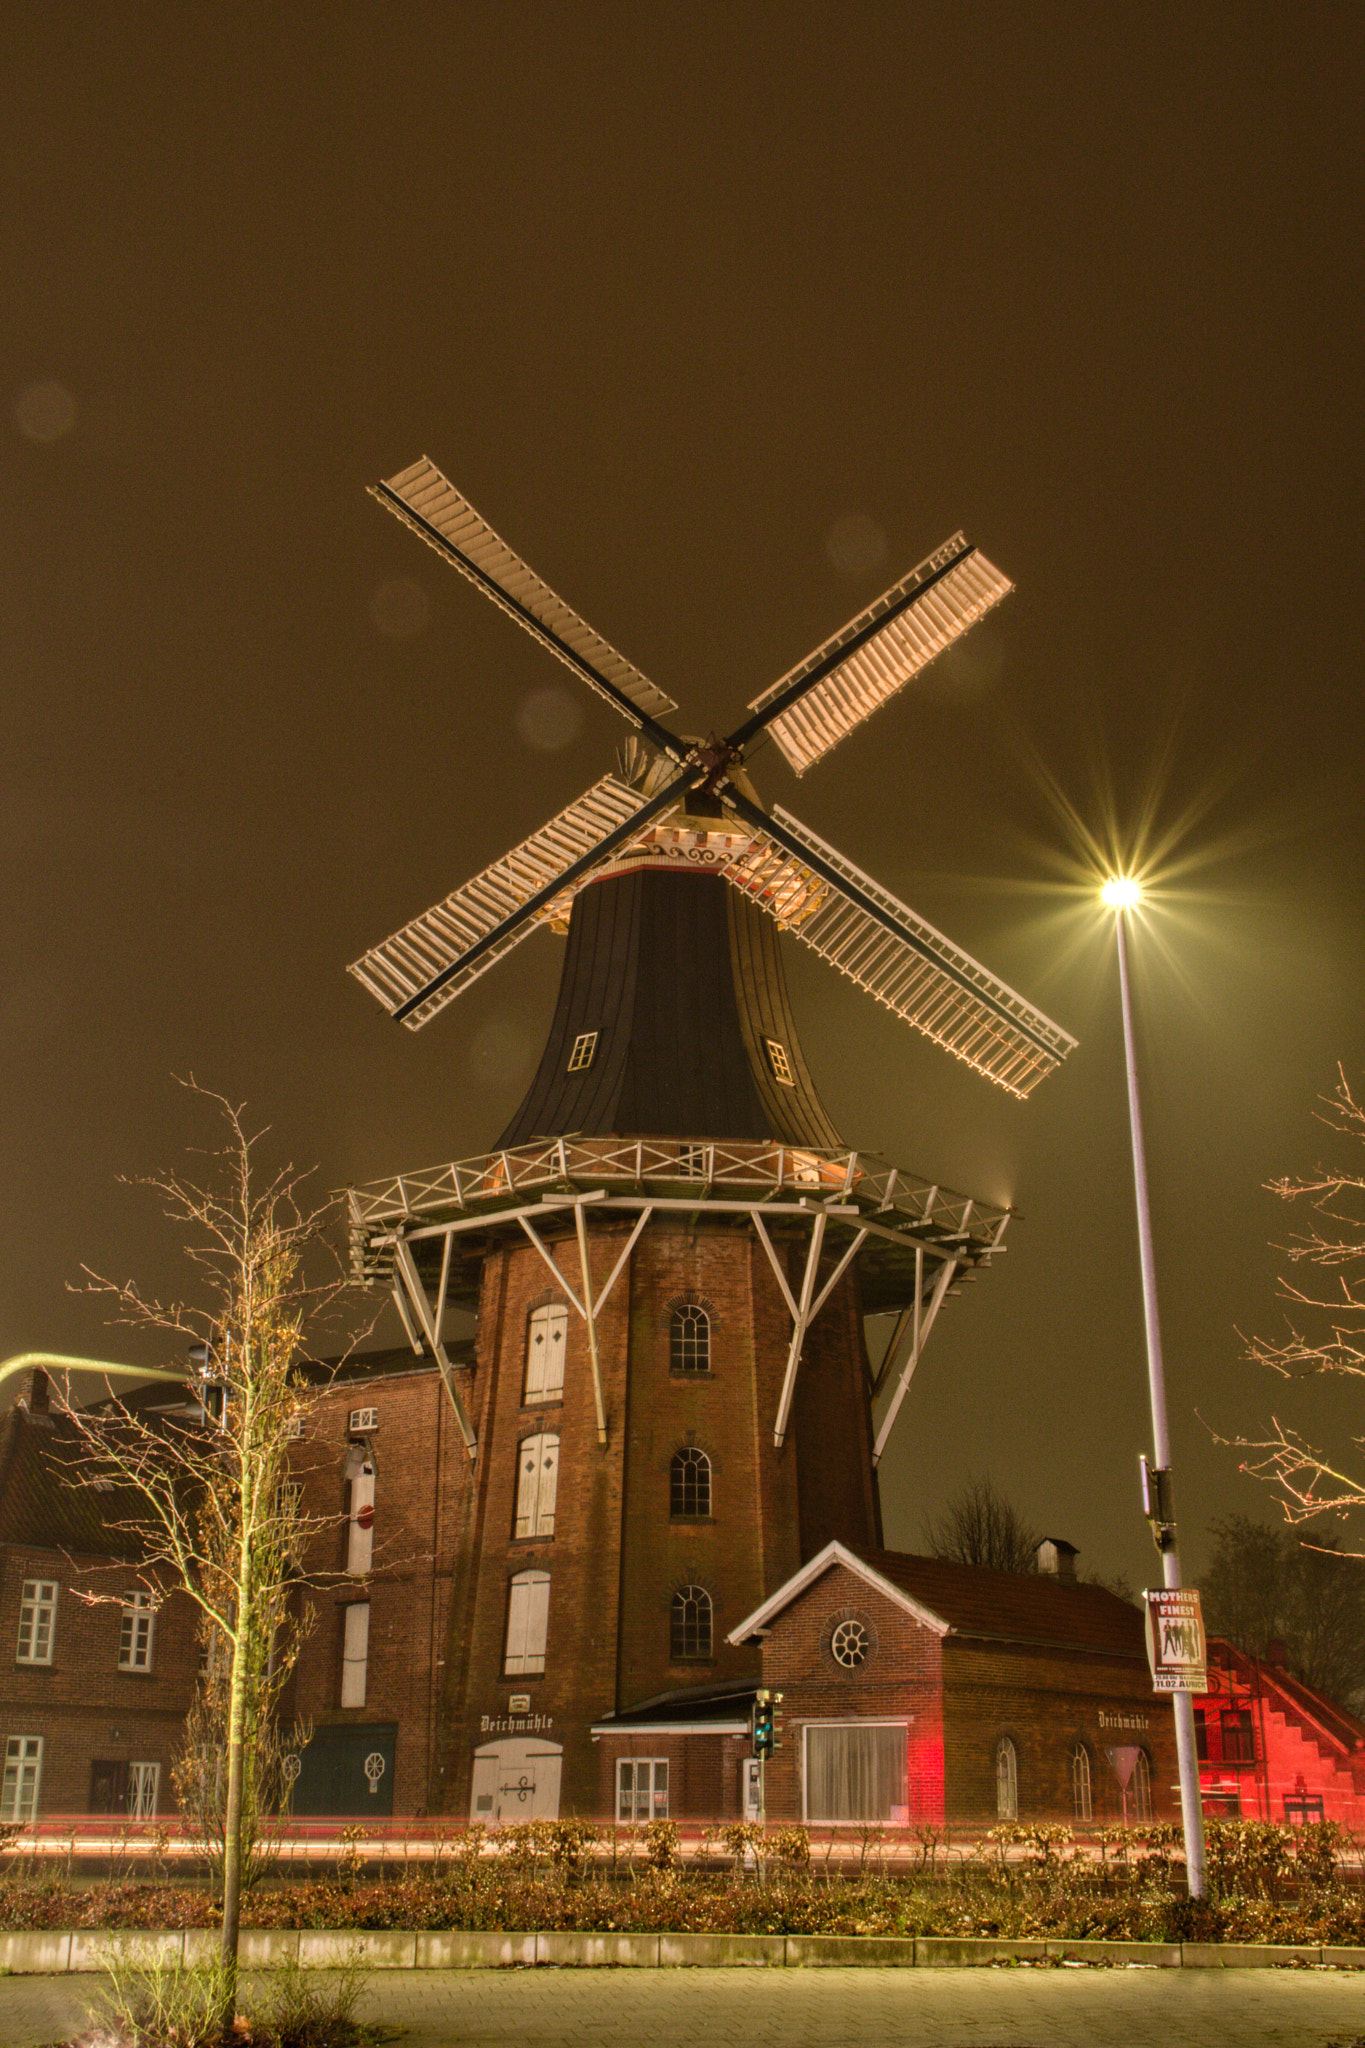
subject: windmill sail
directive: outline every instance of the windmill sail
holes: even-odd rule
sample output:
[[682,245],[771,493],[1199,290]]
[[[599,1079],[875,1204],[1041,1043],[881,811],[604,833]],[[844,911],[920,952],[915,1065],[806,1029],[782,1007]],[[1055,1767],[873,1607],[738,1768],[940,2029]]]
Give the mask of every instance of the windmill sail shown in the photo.
[[[348,970],[394,1015],[448,968],[513,915],[519,908],[636,815],[640,805],[639,795],[609,775],[516,848],[353,963]],[[420,1027],[530,933],[537,920],[530,915],[495,944],[485,949],[469,968],[444,983],[402,1019],[412,1030]]]
[[1076,1041],[783,808],[775,807],[771,823],[781,838],[762,830],[759,807],[744,804],[742,812],[755,837],[750,852],[726,870],[727,877],[813,950],[899,1016],[979,1072],[1022,1098],[1068,1055]]
[[638,727],[677,710],[677,705],[576,614],[490,527],[433,463],[425,457],[370,492],[481,590]]
[[[959,534],[808,656],[802,663],[752,702],[750,709],[759,713],[795,687],[810,671],[828,666],[842,647],[858,641],[848,657],[771,719],[769,728],[791,766],[801,775],[1012,590],[1013,584]],[[887,613],[886,625],[868,632]]]

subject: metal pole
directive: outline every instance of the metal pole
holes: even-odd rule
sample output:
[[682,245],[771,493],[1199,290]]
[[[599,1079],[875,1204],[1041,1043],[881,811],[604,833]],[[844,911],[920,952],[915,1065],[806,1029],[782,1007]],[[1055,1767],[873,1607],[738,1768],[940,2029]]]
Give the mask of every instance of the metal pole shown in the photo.
[[[1169,1472],[1171,1464],[1145,1157],[1140,1108],[1126,941],[1126,907],[1120,904],[1115,911],[1129,1108],[1155,1463]],[[1206,1889],[1204,1835],[1192,1697],[1188,1692],[1176,1692],[1173,1701],[1188,1888],[1192,1897],[1203,1897]],[[1173,1522],[1161,1529],[1161,1550],[1164,1587],[1174,1590],[1182,1585],[1176,1528]]]

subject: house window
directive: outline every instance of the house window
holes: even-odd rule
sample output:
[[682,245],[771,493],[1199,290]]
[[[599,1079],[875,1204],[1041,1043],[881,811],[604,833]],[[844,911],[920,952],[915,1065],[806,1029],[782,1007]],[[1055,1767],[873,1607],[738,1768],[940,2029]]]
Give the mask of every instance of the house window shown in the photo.
[[867,1626],[855,1619],[847,1619],[837,1624],[831,1636],[830,1649],[835,1662],[846,1669],[856,1669],[866,1661],[871,1649],[871,1639]]
[[158,1762],[134,1762],[129,1765],[127,1812],[131,1818],[152,1818],[157,1812],[160,1766]]
[[344,1607],[343,1651],[339,1706],[343,1708],[364,1707],[366,1703],[370,1606],[368,1602],[355,1602]]
[[377,1430],[377,1407],[369,1406],[351,1410],[348,1419],[348,1435],[371,1434]]
[[545,1666],[550,1575],[543,1571],[527,1571],[517,1575],[510,1581],[504,1670],[507,1675],[543,1673]]
[[709,1457],[697,1448],[689,1446],[676,1452],[671,1463],[670,1483],[671,1489],[671,1514],[676,1517],[708,1517],[711,1512],[711,1463]]
[[706,1309],[686,1302],[673,1309],[670,1324],[670,1371],[679,1374],[704,1373],[710,1371],[710,1322]]
[[128,1594],[123,1602],[118,1664],[118,1668],[125,1671],[149,1673],[152,1668],[152,1660],[155,1608],[151,1594],[143,1589]]
[[58,1582],[40,1581],[23,1581],[16,1659],[21,1663],[47,1665],[52,1664]]
[[712,1651],[713,1606],[709,1592],[696,1585],[690,1585],[674,1593],[671,1605],[671,1657],[674,1662],[711,1659]]
[[906,1823],[908,1816],[906,1723],[853,1722],[809,1725],[804,1729],[804,1817],[807,1822],[834,1824],[865,1822]]
[[1071,1759],[1071,1767],[1073,1802],[1073,1815],[1078,1820],[1089,1822],[1092,1818],[1091,1770],[1089,1754],[1084,1744],[1077,1742],[1073,1748]]
[[999,1739],[996,1750],[996,1797],[997,1817],[1003,1820],[1015,1820],[1018,1814],[1017,1754],[1013,1743],[1008,1737]]
[[1152,1814],[1150,1763],[1145,1751],[1140,1750],[1136,1762],[1132,1781],[1135,1798],[1135,1816],[1138,1822],[1150,1822]]
[[524,1439],[519,1447],[518,1480],[514,1534],[516,1538],[551,1537],[554,1533],[559,1441],[558,1434],[543,1433]]
[[795,1088],[795,1079],[785,1047],[780,1042],[766,1038],[765,1043],[771,1068],[775,1079],[782,1085]]
[[1250,1709],[1223,1711],[1221,1718],[1222,1757],[1225,1762],[1255,1762],[1255,1749],[1252,1713]]
[[573,1044],[567,1070],[571,1073],[583,1071],[590,1067],[594,1058],[598,1034],[594,1031],[577,1035]]
[[23,1824],[34,1818],[37,1810],[43,1753],[43,1737],[21,1735],[8,1737],[6,1744],[3,1783],[0,1789],[0,1821]]
[[667,1759],[618,1759],[617,1768],[617,1818],[619,1822],[645,1821],[668,1818],[669,1780],[669,1764]]
[[568,1312],[563,1304],[548,1304],[533,1311],[529,1323],[523,1405],[531,1405],[562,1399]]

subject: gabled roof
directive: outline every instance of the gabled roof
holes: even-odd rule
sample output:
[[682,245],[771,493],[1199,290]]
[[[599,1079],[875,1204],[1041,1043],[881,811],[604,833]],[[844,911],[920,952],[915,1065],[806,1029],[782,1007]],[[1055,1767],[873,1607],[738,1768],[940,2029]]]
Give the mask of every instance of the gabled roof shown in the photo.
[[129,1487],[99,1487],[78,1478],[82,1452],[76,1429],[58,1413],[35,1418],[17,1406],[0,1417],[0,1543],[111,1558],[129,1556],[136,1546],[125,1525],[146,1510],[138,1494]]
[[853,1552],[833,1541],[729,1634],[733,1644],[770,1628],[777,1617],[833,1567],[842,1564],[938,1635],[1010,1642],[1146,1661],[1143,1620],[1140,1610],[1101,1586],[1061,1583],[1047,1574],[1007,1574],[930,1557],[886,1551]]

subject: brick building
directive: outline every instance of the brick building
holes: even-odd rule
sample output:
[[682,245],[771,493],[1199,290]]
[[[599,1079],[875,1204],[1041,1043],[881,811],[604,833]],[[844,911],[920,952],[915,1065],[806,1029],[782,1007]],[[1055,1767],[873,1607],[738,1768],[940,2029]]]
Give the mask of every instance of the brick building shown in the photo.
[[1365,1723],[1293,1676],[1279,1653],[1262,1660],[1249,1657],[1224,1639],[1209,1639],[1209,1691],[1194,1702],[1201,1791],[1205,1812],[1214,1817],[1240,1817],[1298,1824],[1327,1819],[1356,1832],[1365,1826]]

